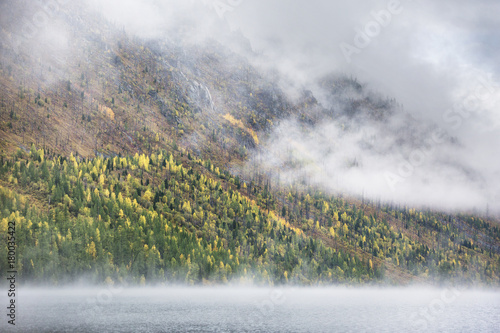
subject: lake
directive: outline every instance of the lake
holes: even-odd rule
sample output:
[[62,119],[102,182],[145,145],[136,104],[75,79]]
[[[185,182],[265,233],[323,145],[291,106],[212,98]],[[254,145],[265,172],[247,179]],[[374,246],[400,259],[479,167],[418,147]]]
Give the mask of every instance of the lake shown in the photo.
[[16,325],[14,329],[7,324],[6,309],[8,302],[6,291],[1,297],[3,313],[0,332],[267,332],[500,332],[500,293],[496,291],[410,288],[345,288],[341,287],[309,288],[207,287],[176,287],[127,289],[111,287],[94,288],[36,289],[20,287],[16,301]]

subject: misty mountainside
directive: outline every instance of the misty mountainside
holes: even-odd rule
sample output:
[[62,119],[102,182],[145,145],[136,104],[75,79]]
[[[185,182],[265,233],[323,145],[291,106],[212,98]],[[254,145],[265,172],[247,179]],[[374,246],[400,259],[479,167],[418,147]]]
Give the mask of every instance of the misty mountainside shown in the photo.
[[[50,13],[51,22],[28,32],[25,24],[42,9],[31,1],[22,1],[16,6],[1,4],[0,75],[0,143],[2,151],[0,166],[0,267],[7,268],[9,224],[15,223],[18,257],[17,268],[25,282],[57,284],[87,279],[95,283],[152,284],[174,282],[205,284],[237,282],[265,284],[388,283],[462,283],[474,285],[498,285],[500,276],[500,229],[496,218],[470,210],[460,213],[424,208],[428,201],[414,207],[405,204],[408,195],[395,204],[394,187],[401,186],[410,193],[413,182],[446,181],[449,172],[458,174],[475,186],[481,186],[480,178],[461,161],[451,161],[443,156],[444,147],[461,147],[458,141],[441,132],[438,149],[429,149],[436,126],[412,118],[397,102],[342,74],[326,74],[309,86],[296,87],[286,75],[261,63],[243,36],[226,28],[223,20],[212,20],[220,33],[219,40],[198,37],[198,24],[180,17],[160,36],[136,35],[83,4],[67,4]],[[417,149],[426,151],[422,167],[411,177],[385,171],[388,165],[397,165]],[[438,162],[443,165],[443,176],[433,174],[425,165]],[[428,195],[430,200],[447,200],[436,195]],[[368,182],[369,177],[380,179],[380,183]]]

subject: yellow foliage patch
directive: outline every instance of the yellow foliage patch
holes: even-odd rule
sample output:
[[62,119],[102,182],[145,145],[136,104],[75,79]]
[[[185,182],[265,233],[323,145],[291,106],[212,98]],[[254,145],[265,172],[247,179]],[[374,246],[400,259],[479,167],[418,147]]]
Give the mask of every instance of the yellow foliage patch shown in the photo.
[[225,119],[229,122],[234,126],[236,126],[245,131],[252,137],[256,145],[260,144],[259,143],[259,140],[257,135],[253,129],[249,128],[246,127],[241,120],[235,119],[232,115],[228,114],[227,114],[222,117]]
[[304,235],[303,231],[300,229],[293,226],[287,221],[281,217],[274,214],[274,212],[270,212],[269,214],[269,218],[272,220],[276,220],[280,225],[285,226],[292,230],[298,235]]
[[115,116],[115,115],[112,109],[106,106],[102,105],[99,104],[99,111],[105,114],[106,116],[112,120],[114,120]]

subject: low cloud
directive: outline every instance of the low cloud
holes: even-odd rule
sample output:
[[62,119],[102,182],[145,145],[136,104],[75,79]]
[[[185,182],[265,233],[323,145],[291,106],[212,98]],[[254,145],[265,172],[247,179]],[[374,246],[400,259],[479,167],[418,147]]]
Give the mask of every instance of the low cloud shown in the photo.
[[[495,59],[499,52],[500,20],[493,14],[500,4],[485,0],[473,3],[465,1],[401,1],[354,2],[349,3],[318,1],[304,3],[277,1],[271,3],[260,1],[247,2],[230,18],[250,37],[253,46],[274,61],[283,74],[293,78],[301,86],[309,86],[323,105],[328,107],[328,102],[314,85],[315,80],[330,71],[353,75],[384,96],[393,97],[404,106],[403,114],[408,114],[419,123],[427,124],[428,128],[438,128],[450,139],[444,143],[436,144],[409,173],[397,171],[409,161],[411,152],[423,146],[397,146],[399,136],[391,124],[364,123],[358,131],[339,132],[343,122],[331,120],[305,132],[292,120],[282,123],[263,150],[274,165],[281,165],[286,159],[275,160],[279,151],[287,151],[284,142],[289,146],[302,147],[293,154],[303,154],[300,159],[310,161],[299,170],[308,174],[311,181],[339,192],[347,191],[385,200],[436,207],[485,210],[488,204],[498,211],[500,160],[497,153],[500,142],[499,104],[500,100],[499,68]],[[399,10],[392,12],[389,22],[373,30],[368,45],[355,44],[359,32],[368,34],[367,30],[381,12],[388,12],[395,4]],[[392,149],[378,154],[374,148],[364,149],[362,132],[371,132],[376,144],[392,143]],[[392,188],[384,178],[387,173],[405,177]],[[359,50],[347,60],[341,46],[348,44]],[[345,167],[353,158],[359,164],[355,167]],[[297,172],[292,171],[289,178],[297,178]],[[390,119],[391,123],[398,123],[398,119]],[[418,140],[425,142],[425,135]]]
[[[263,69],[276,68],[281,74],[282,89],[293,99],[299,98],[304,89],[311,90],[322,109],[336,111],[338,116],[327,118],[310,129],[296,119],[284,119],[261,147],[258,154],[268,156],[262,169],[288,164],[288,152],[301,163],[296,170],[282,176],[296,181],[305,172],[311,183],[324,184],[328,190],[357,194],[364,193],[371,198],[441,207],[465,209],[475,208],[482,210],[488,205],[499,212],[500,186],[500,158],[498,152],[500,145],[500,67],[498,63],[500,32],[499,3],[493,0],[436,2],[429,0],[344,1],[226,0],[143,0],[107,1],[87,0],[81,5],[98,12],[117,27],[139,38],[174,41],[181,44],[200,43],[208,39],[215,40],[249,58],[256,67]],[[18,8],[3,11],[2,24],[19,26],[17,30],[23,46],[37,57],[53,61],[56,53],[61,70],[74,52],[81,52],[72,48],[72,29],[79,29],[77,20],[71,26],[54,7],[48,11],[38,1],[23,1]],[[403,106],[383,121],[360,117],[348,118],[339,115],[348,107],[344,100],[334,101],[317,81],[332,71],[355,77],[375,93],[395,99]],[[39,24],[35,38],[27,39],[22,35],[26,20]],[[428,139],[438,128],[446,140],[429,146]],[[419,149],[426,151],[424,159],[416,163],[411,160]],[[392,174],[404,179],[391,186],[386,174]],[[402,177],[401,165],[412,164],[410,175]],[[251,48],[241,48],[241,35],[247,37]],[[66,0],[54,0],[59,9],[70,5]],[[345,45],[357,49],[346,57]],[[46,25],[39,19],[44,15],[50,17]],[[17,23],[11,17],[20,17]],[[4,43],[15,41],[4,39]]]

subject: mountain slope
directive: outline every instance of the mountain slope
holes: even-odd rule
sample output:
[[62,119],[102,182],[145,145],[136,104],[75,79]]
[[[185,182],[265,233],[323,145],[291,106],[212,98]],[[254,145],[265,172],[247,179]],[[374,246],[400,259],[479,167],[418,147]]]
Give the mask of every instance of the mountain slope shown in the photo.
[[[0,132],[2,152],[0,183],[1,240],[7,240],[9,223],[15,222],[18,246],[18,271],[28,281],[57,284],[87,278],[94,282],[161,283],[165,282],[216,283],[250,279],[258,283],[407,283],[411,281],[425,283],[457,282],[498,285],[500,273],[500,232],[497,220],[474,215],[423,211],[348,196],[323,194],[323,188],[311,185],[306,176],[288,183],[279,178],[279,172],[296,172],[306,160],[293,158],[280,165],[264,166],[257,161],[273,143],[272,134],[280,123],[293,116],[306,132],[314,132],[324,120],[340,119],[346,131],[359,129],[367,119],[383,123],[401,110],[395,102],[367,92],[357,81],[340,76],[327,76],[317,84],[324,92],[321,103],[308,89],[293,97],[281,89],[284,78],[275,72],[254,68],[248,60],[213,40],[193,44],[171,40],[145,40],[128,35],[88,9],[75,4],[60,10],[56,23],[70,28],[60,43],[45,39],[45,33],[16,49],[11,48],[17,24],[2,27],[0,74]],[[402,123],[412,133],[429,131],[410,119]],[[7,242],[2,241],[0,267],[7,267]],[[2,22],[19,15],[2,4]],[[401,144],[411,147],[422,143],[417,139],[401,135]],[[357,167],[354,159],[348,167]]]
[[[325,196],[317,192],[290,191],[284,204],[277,204],[280,200],[269,188],[243,184],[208,161],[193,158],[190,153],[161,151],[157,154],[84,160],[54,156],[32,147],[28,155],[20,151],[13,159],[2,160],[1,172],[2,238],[8,237],[8,226],[15,225],[18,256],[18,270],[25,280],[41,283],[58,283],[74,281],[86,277],[97,283],[108,279],[131,283],[184,282],[193,284],[253,279],[256,283],[355,283],[387,280],[393,283],[422,282],[454,282],[498,284],[499,248],[487,244],[498,243],[500,229],[478,218],[458,216],[446,216],[431,212],[419,213],[414,210],[396,210],[386,207],[379,210],[370,205],[349,205],[344,199]],[[2,246],[2,267],[7,267],[7,241]]]

